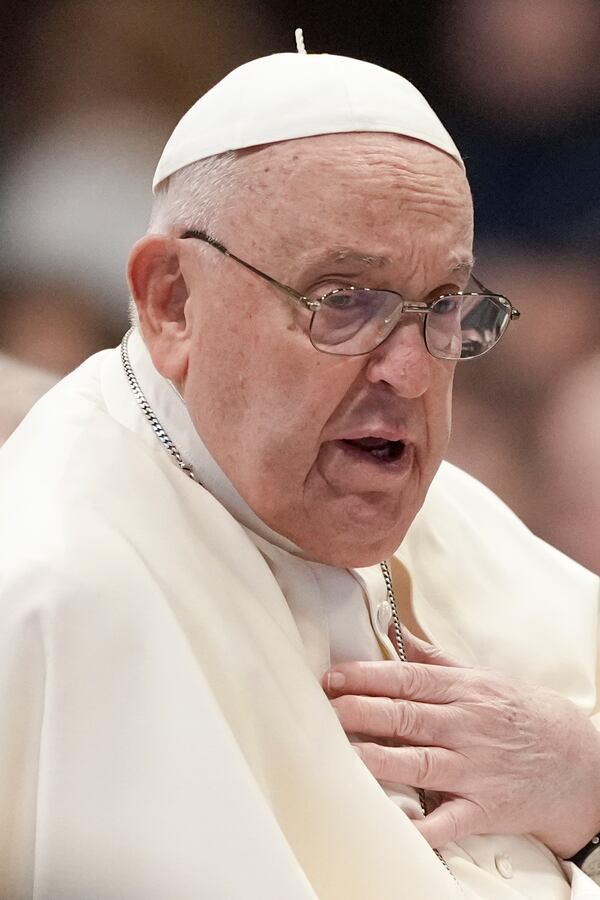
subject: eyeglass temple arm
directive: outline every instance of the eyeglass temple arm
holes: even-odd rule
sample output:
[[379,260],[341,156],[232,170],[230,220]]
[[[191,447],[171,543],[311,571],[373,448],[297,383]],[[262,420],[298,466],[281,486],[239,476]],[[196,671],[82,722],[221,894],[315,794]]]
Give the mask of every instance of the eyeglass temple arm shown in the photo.
[[227,249],[224,245],[204,231],[196,230],[188,230],[181,235],[181,239],[194,238],[209,244],[226,256],[236,261],[247,269],[265,280],[274,286],[285,291],[290,297],[306,308],[312,309],[313,303],[293,288],[280,282],[252,265],[238,257]]
[[485,287],[481,281],[471,272],[471,278],[482,293],[492,296],[500,298],[508,304],[510,309],[510,320],[516,320],[521,316],[520,311],[506,298],[504,296],[491,291]]

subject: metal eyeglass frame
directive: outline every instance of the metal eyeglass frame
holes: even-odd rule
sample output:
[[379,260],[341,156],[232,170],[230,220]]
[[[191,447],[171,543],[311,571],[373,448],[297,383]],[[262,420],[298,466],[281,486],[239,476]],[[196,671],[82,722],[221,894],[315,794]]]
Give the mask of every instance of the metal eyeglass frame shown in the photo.
[[[226,256],[232,259],[267,282],[283,291],[292,299],[314,315],[321,307],[325,299],[333,295],[351,290],[376,290],[368,288],[358,288],[351,286],[336,289],[326,292],[321,298],[312,300],[306,297],[292,287],[281,282],[232,253],[220,242],[202,230],[186,230],[179,239],[197,239],[210,245]],[[520,316],[520,311],[504,296],[490,291],[471,273],[471,278],[484,296],[492,298],[508,313],[509,318],[497,341],[484,352],[473,357],[464,357],[463,359],[480,357],[494,348],[504,333],[510,321],[517,320]],[[481,296],[479,294],[459,291],[441,295],[429,302],[407,304],[398,292],[385,289],[387,293],[397,294],[402,304],[401,315],[408,313],[426,316],[430,312],[433,305],[443,299],[455,297]],[[358,356],[368,354],[382,344],[395,331],[395,327],[377,344],[369,350],[354,354],[341,354],[318,347],[313,344],[317,350],[334,355]]]

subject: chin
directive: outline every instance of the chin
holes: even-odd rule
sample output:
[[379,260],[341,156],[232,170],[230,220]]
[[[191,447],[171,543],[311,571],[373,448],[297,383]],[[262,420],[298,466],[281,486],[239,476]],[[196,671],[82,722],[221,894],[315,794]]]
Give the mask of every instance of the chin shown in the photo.
[[[322,523],[320,528],[311,532],[310,536],[300,535],[291,538],[312,559],[328,565],[343,568],[354,568],[375,565],[392,556],[400,545],[412,521],[412,517],[401,522],[397,520],[390,524],[388,528],[382,528],[381,517],[377,523],[372,520],[360,524],[354,519],[341,517],[332,525],[331,530],[324,528]],[[344,521],[350,522],[349,526],[344,527]]]
[[354,543],[350,546],[332,545],[325,548],[321,547],[318,552],[310,553],[311,558],[321,563],[339,568],[359,568],[376,565],[389,558],[395,553],[402,540],[392,543],[388,541],[372,545],[361,545]]
[[400,545],[423,502],[419,485],[412,484],[410,489],[394,495],[375,491],[323,498],[290,516],[290,510],[278,521],[266,522],[276,531],[293,541],[310,559],[329,565],[346,568],[364,567],[377,564],[393,555]]

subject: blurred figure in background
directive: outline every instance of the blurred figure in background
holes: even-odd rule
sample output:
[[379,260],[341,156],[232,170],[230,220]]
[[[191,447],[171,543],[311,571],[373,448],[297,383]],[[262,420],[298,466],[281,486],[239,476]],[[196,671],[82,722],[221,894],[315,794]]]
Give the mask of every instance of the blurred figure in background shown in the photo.
[[[458,372],[453,440],[448,458],[483,480],[509,503],[538,534],[597,571],[600,566],[600,489],[597,463],[590,465],[582,439],[574,437],[584,431],[588,448],[594,443],[589,424],[598,417],[600,386],[587,374],[600,345],[598,266],[600,243],[600,21],[600,4],[592,0],[498,0],[494,3],[456,0],[438,18],[436,31],[441,51],[435,62],[443,71],[446,100],[467,165],[473,190],[479,239],[478,268],[491,283],[502,283],[524,315],[506,343],[502,372],[493,357],[482,360],[479,379],[470,379],[466,370]],[[576,503],[586,479],[589,496],[585,503]],[[574,426],[556,429],[561,418]],[[575,494],[571,503],[565,500],[571,485]],[[562,467],[565,479],[556,477]]]
[[[543,449],[537,438],[545,408],[559,395],[567,403],[570,395],[577,406],[577,377],[573,368],[593,354],[600,345],[600,318],[598,314],[598,272],[580,253],[522,250],[513,245],[482,248],[485,275],[494,283],[509,284],[516,305],[526,311],[506,342],[501,366],[492,354],[481,359],[479,377],[475,380],[466,366],[457,372],[453,436],[448,458],[474,474],[492,488],[544,538],[559,545],[583,562],[566,531],[563,541],[562,509],[556,508],[551,530],[548,516],[539,514],[540,489],[549,503],[553,502],[554,481],[541,486],[539,476]],[[560,390],[565,377],[571,384],[571,395]],[[566,432],[562,443],[563,453],[571,441]],[[570,446],[569,453],[572,462],[578,450]],[[590,406],[590,418],[598,405],[598,396],[595,406]]]
[[458,0],[445,6],[438,25],[440,51],[435,60],[443,75],[447,104],[458,123],[459,143],[467,160],[475,202],[479,240],[522,241],[529,247],[569,248],[592,255],[600,246],[600,71],[597,62],[600,52],[600,5],[594,0],[497,0],[493,3],[482,3],[477,0]]
[[0,394],[0,445],[2,445],[21,421],[34,403],[48,390],[52,387],[56,380],[52,375],[40,369],[25,365],[0,353],[0,383],[2,387]]
[[538,440],[539,468],[537,473],[538,497],[538,517],[533,526],[545,532],[550,540],[556,539],[569,552],[595,571],[600,570],[600,353],[585,359],[562,379],[554,392],[550,394],[538,426]]
[[14,12],[10,65],[5,61],[7,136],[0,182],[0,349],[66,374],[92,352],[118,342],[127,324],[126,260],[129,247],[146,226],[150,207],[148,184],[155,162],[173,121],[192,101],[230,68],[231,64],[272,49],[273,37],[267,21],[236,1],[218,5],[190,0],[148,2],[134,0],[105,4],[90,0],[62,0]]

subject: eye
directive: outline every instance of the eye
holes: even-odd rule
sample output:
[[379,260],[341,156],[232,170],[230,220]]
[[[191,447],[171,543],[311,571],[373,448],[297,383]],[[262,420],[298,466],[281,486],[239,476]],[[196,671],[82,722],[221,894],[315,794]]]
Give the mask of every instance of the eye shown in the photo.
[[318,283],[315,283],[311,288],[306,291],[306,296],[312,299],[321,300],[325,297],[328,304],[330,298],[339,292],[345,295],[352,293],[354,289],[353,284],[342,279],[338,280],[334,278],[324,279]]
[[461,301],[455,297],[450,296],[448,297],[443,297],[434,302],[432,309],[436,314],[445,315],[455,313]]
[[326,299],[326,303],[331,309],[338,310],[342,310],[356,308],[360,302],[358,294],[352,291],[341,289],[328,295]]

